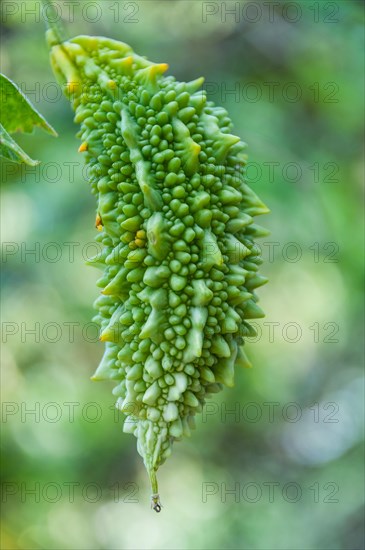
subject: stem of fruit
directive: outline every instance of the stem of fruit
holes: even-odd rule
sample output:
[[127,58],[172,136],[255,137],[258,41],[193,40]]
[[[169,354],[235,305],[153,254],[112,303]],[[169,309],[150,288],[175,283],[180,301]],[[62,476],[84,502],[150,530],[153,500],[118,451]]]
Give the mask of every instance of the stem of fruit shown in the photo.
[[55,45],[59,45],[66,41],[66,33],[64,25],[60,22],[59,18],[59,14],[56,10],[52,0],[42,0],[43,6],[43,16],[45,20],[48,31],[47,34],[47,39],[50,46]]
[[158,485],[157,481],[156,472],[154,469],[150,469],[152,470],[149,470],[149,475],[152,489],[151,506],[156,512],[160,512],[162,507],[159,496],[158,491]]

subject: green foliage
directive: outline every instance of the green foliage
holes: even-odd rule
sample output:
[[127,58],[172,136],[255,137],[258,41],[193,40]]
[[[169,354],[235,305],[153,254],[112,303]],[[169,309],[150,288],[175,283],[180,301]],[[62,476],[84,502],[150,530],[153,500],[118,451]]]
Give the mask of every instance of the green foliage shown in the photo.
[[32,160],[13,139],[9,134],[17,132],[31,133],[35,127],[40,127],[52,135],[57,136],[56,132],[52,127],[36,109],[17,86],[9,79],[4,75],[0,73],[0,103],[1,107],[0,114],[0,156],[15,162],[23,162],[32,166],[38,165],[39,161]]

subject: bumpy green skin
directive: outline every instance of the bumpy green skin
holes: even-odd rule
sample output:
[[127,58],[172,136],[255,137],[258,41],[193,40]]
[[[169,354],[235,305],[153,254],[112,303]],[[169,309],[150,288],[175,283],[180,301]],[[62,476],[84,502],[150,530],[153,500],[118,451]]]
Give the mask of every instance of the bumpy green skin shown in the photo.
[[80,36],[62,45],[54,45],[51,51],[52,64],[56,73],[63,82],[76,112],[75,122],[80,124],[81,151],[85,151],[92,189],[98,200],[98,240],[103,246],[102,253],[91,262],[103,268],[104,272],[98,283],[102,295],[96,300],[102,340],[106,342],[105,354],[93,378],[97,380],[110,379],[119,381],[113,392],[117,398],[117,407],[127,415],[123,431],[135,434],[139,451],[152,481],[154,507],[158,510],[156,471],[170,454],[173,442],[190,433],[196,412],[200,412],[207,396],[234,384],[234,365],[250,366],[242,348],[244,337],[254,333],[247,320],[263,316],[253,290],[267,281],[257,273],[261,260],[253,239],[268,233],[253,223],[253,217],[268,212],[267,208],[244,182],[245,144],[230,133],[232,125],[226,111],[207,101],[201,79],[188,83],[179,83],[171,76],[163,77],[168,65],[152,63],[134,53],[128,45],[104,38]]

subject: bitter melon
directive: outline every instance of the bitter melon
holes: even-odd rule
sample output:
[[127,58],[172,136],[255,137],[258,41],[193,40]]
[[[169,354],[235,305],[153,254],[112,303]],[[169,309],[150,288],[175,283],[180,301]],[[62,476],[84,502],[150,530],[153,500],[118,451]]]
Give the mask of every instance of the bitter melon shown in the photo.
[[252,221],[255,216],[269,211],[244,181],[245,144],[231,132],[232,124],[226,110],[207,100],[202,78],[186,83],[164,75],[169,67],[164,63],[153,63],[138,55],[125,43],[102,37],[79,36],[61,44],[50,29],[48,35],[52,66],[75,110],[75,123],[80,124],[81,152],[85,153],[92,191],[97,197],[97,225],[102,251],[90,262],[104,270],[98,285],[102,292],[95,304],[98,311],[97,320],[101,327],[101,340],[106,343],[105,352],[93,380],[113,379],[119,382],[113,392],[117,398],[117,407],[126,414],[123,431],[136,435],[138,451],[143,458],[152,486],[152,505],[157,512],[161,509],[155,472],[170,454],[173,442],[190,433],[196,413],[201,411],[207,397],[234,383],[235,365],[250,366],[242,347],[245,336],[252,335],[253,330],[248,321],[263,316],[254,290],[268,280],[257,272],[262,259],[253,239],[268,233]]

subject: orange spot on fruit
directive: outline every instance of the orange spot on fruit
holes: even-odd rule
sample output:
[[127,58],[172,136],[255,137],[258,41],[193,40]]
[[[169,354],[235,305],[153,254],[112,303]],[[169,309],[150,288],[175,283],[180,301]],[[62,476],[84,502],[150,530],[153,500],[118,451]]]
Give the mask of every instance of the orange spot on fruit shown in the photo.
[[102,231],[103,227],[103,223],[101,218],[99,214],[97,214],[95,223],[95,227],[96,227],[98,231]]
[[83,142],[80,146],[78,150],[79,154],[80,153],[84,152],[88,150],[88,144],[85,142]]

